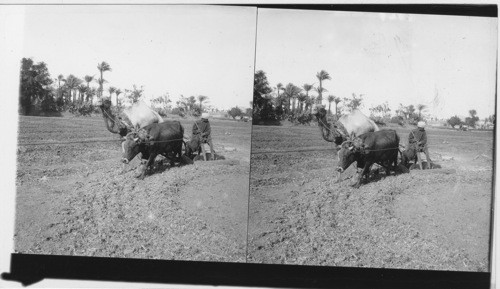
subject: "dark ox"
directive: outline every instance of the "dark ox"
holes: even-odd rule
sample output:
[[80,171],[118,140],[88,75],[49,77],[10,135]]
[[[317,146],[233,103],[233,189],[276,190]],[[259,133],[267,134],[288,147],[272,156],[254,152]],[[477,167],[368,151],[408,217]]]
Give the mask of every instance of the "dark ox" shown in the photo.
[[179,121],[167,120],[161,123],[155,123],[148,125],[141,129],[135,132],[128,133],[125,140],[122,144],[123,154],[122,162],[128,164],[134,157],[140,153],[142,154],[142,159],[147,161],[142,173],[137,178],[144,179],[147,170],[154,162],[157,155],[162,155],[169,159],[172,165],[175,159],[179,159],[182,153],[182,149],[184,129],[183,128]]
[[368,175],[371,166],[375,163],[379,164],[386,169],[387,174],[389,174],[391,170],[396,171],[399,148],[399,143],[400,139],[395,130],[380,130],[363,134],[352,140],[346,141],[342,144],[338,153],[339,161],[337,170],[340,174],[349,167],[353,162],[357,162],[358,169],[362,169],[358,176],[358,181],[353,186],[357,188],[360,186],[363,176]]

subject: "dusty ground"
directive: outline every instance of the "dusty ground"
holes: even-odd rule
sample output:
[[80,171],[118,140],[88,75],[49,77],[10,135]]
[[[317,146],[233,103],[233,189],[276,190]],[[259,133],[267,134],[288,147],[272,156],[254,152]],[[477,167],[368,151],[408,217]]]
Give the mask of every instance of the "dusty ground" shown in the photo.
[[[157,170],[142,181],[134,178],[139,161],[136,157],[129,165],[120,164],[121,148],[119,138],[106,130],[101,117],[96,116],[89,118],[62,118],[20,117],[19,144],[41,142],[66,142],[83,140],[117,140],[112,142],[77,143],[65,145],[51,145],[19,146],[18,153],[15,246],[16,252],[27,253],[91,256],[245,262],[248,204],[248,186],[251,124],[242,122],[211,120],[215,151],[229,160],[237,160],[231,163],[203,162],[178,167],[158,166]],[[186,132],[190,132],[193,121],[182,119]]]
[[[431,158],[443,168],[443,172],[455,169],[451,174],[425,171],[412,171],[408,174],[385,176],[384,171],[378,176],[373,176],[358,189],[350,187],[355,169],[350,167],[341,182],[335,183],[336,156],[334,150],[323,150],[332,146],[322,139],[318,128],[313,126],[253,126],[252,141],[248,262],[292,264],[393,268],[475,271],[488,271],[491,204],[492,192],[492,160],[493,132],[475,131],[463,132],[439,129],[428,129]],[[407,141],[409,129],[396,128],[402,140]],[[303,152],[275,153],[271,151],[304,149]]]

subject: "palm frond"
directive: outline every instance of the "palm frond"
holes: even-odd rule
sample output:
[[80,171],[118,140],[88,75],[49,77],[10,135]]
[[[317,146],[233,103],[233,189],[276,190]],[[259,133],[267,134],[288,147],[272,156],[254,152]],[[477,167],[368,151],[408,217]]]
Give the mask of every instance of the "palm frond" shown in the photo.
[[95,83],[96,81],[99,85],[109,82],[107,80],[103,79],[95,79]]
[[106,71],[112,71],[111,67],[110,66],[107,62],[103,61],[102,63],[99,63],[97,67],[99,71],[103,72]]
[[96,75],[92,76],[86,75],[84,78],[85,82],[89,83],[93,81],[95,76]]
[[309,92],[313,87],[313,85],[309,84],[304,84],[302,87],[304,91]]
[[326,70],[322,70],[316,74],[316,76],[320,81],[325,80],[330,80],[331,78],[331,77],[328,72],[324,71]]
[[328,91],[326,88],[322,87],[321,88],[319,87],[315,87],[314,90],[319,93],[326,92]]

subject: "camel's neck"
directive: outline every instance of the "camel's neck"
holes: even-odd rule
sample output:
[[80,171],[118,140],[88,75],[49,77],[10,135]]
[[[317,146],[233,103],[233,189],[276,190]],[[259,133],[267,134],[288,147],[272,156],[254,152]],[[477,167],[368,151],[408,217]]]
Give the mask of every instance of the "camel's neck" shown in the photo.
[[334,142],[334,136],[331,125],[327,122],[326,117],[321,117],[317,116],[318,123],[323,139],[329,142]]
[[101,109],[104,120],[107,130],[113,133],[119,133],[119,129],[116,127],[115,118],[113,114],[108,110],[106,110],[101,107]]

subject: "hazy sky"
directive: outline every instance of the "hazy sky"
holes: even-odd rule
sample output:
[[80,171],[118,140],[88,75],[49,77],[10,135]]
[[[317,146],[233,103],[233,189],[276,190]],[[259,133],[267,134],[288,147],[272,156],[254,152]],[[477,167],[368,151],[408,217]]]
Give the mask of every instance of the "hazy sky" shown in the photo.
[[131,89],[133,84],[144,87],[146,97],[158,96],[168,92],[175,102],[179,95],[190,96],[205,95],[209,97],[208,103],[219,108],[248,107],[252,97],[255,49],[256,8],[250,7],[194,6],[66,6],[51,5],[47,6],[26,6],[24,31],[23,56],[46,62],[53,78],[60,74],[66,76],[73,74],[81,79],[86,75],[99,75],[96,65],[104,60],[110,64],[113,72],[105,72],[104,77],[108,82],[104,87],[113,86],[122,89]]
[[323,82],[328,94],[349,98],[353,93],[364,94],[364,112],[369,113],[369,108],[387,101],[393,112],[399,105],[422,104],[429,106],[428,112],[441,117],[448,117],[455,114],[466,116],[471,108],[476,109],[480,119],[494,113],[497,36],[497,18],[427,15],[285,10],[259,9],[256,67],[265,71],[272,86],[280,82],[284,85],[290,82],[301,87],[305,83],[318,85],[315,74],[323,69],[331,74],[332,80]]

